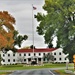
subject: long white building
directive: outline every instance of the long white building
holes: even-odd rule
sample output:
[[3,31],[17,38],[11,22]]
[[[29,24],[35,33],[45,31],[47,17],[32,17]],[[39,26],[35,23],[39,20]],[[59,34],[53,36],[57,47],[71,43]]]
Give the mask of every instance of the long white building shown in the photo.
[[60,63],[69,61],[68,58],[66,58],[68,54],[66,56],[63,52],[63,49],[59,48],[60,49],[50,48],[51,49],[47,48],[48,49],[34,49],[34,52],[33,49],[20,49],[16,51],[18,52],[14,53],[10,50],[6,53],[1,52],[2,61],[1,62],[2,65],[12,64],[23,63],[30,64],[33,58],[34,59],[35,59],[37,63],[42,63],[47,61],[43,58],[46,54],[51,53],[54,57],[54,62],[53,60],[54,63],[59,62]]

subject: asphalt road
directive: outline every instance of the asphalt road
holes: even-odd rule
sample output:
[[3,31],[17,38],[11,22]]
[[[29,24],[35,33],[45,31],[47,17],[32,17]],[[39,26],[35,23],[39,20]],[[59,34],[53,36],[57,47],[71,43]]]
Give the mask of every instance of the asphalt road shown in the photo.
[[52,70],[46,69],[41,69],[39,70],[28,70],[16,71],[13,72],[13,73],[7,75],[60,75],[56,73]]

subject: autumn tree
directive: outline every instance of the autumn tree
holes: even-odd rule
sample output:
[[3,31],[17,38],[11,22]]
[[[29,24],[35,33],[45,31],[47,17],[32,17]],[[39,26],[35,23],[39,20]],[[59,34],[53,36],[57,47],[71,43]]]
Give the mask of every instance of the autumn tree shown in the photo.
[[0,49],[4,47],[6,47],[7,41],[8,40],[4,40],[6,39],[0,34]]
[[0,49],[4,48],[8,48],[8,47],[12,48],[13,47],[14,39],[12,38],[13,36],[14,26],[13,26],[15,23],[15,18],[10,15],[7,11],[2,11],[4,12],[0,11]]
[[15,18],[6,11],[0,11],[0,50],[6,49],[4,50],[8,51],[9,49],[14,50],[16,49],[14,48],[17,43],[19,46],[20,47],[23,40],[25,40],[29,37],[27,35],[21,36],[22,35],[17,35],[19,34],[15,29],[14,27],[15,23]]
[[40,12],[35,15],[35,18],[37,18],[37,21],[40,23],[38,27],[37,25],[37,31],[39,35],[43,35],[45,40],[45,43],[49,45],[51,43],[52,43],[53,40],[56,36],[57,38],[57,48],[62,47],[64,49],[64,53],[69,53],[69,58],[72,63],[73,58],[72,60],[73,53],[74,55],[75,53],[75,0],[67,0],[69,1],[65,0],[45,0],[45,5],[44,3],[43,9],[48,13],[46,14],[40,13]]

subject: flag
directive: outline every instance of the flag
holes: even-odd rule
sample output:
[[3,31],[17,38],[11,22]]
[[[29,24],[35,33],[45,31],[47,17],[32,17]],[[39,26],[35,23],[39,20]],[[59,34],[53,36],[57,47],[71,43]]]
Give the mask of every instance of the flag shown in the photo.
[[33,6],[33,9],[36,10],[37,8]]

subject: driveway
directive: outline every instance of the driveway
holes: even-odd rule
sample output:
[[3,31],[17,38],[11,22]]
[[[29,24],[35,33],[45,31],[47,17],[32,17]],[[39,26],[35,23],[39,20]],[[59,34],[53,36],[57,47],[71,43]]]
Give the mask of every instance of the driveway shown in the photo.
[[60,75],[56,73],[52,70],[48,69],[39,69],[37,70],[24,70],[20,71],[22,70],[15,71],[12,73],[7,75]]

